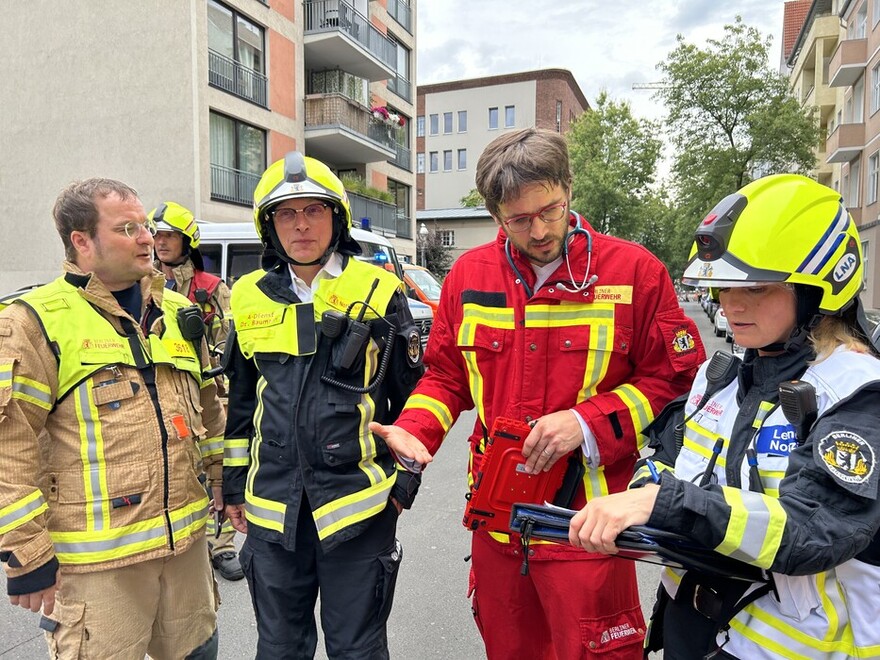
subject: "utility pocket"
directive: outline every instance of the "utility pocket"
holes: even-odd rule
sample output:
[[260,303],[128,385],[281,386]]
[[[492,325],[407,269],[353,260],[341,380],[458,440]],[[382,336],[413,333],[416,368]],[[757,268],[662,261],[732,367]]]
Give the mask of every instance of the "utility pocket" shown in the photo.
[[50,617],[42,616],[39,625],[45,632],[49,648],[49,657],[55,659],[78,658],[89,658],[86,648],[87,634],[85,623],[85,603],[76,601],[66,602],[56,600],[54,611]]
[[805,576],[789,576],[774,574],[774,582],[779,600],[779,610],[782,615],[798,622],[804,621],[812,612],[820,606],[820,600],[816,582],[816,576],[809,575]]
[[640,607],[637,607],[608,616],[596,618],[584,618],[579,621],[581,636],[585,657],[599,656],[608,660],[630,660],[635,657],[640,657],[641,650],[645,635],[645,626]]
[[391,552],[378,558],[381,566],[380,573],[380,578],[377,584],[377,604],[378,620],[386,623],[392,607],[397,578],[403,555],[402,545],[399,540],[395,538],[393,548]]

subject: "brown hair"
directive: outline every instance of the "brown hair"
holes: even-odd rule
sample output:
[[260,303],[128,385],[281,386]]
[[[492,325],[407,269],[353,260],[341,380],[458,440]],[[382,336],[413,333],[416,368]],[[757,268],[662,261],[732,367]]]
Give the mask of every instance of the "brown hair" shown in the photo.
[[83,181],[75,181],[62,190],[55,201],[53,212],[56,229],[62,240],[67,261],[75,261],[77,252],[71,241],[70,235],[74,231],[80,231],[94,237],[98,220],[98,212],[96,200],[105,198],[114,193],[124,200],[138,197],[137,192],[127,184],[107,178],[91,178]]
[[570,170],[567,142],[560,134],[550,131],[532,128],[503,134],[491,142],[483,152],[477,163],[475,180],[478,191],[483,198],[487,209],[493,217],[498,218],[500,205],[516,197],[525,186],[537,183],[548,183],[552,185],[560,185],[569,193],[572,178]]

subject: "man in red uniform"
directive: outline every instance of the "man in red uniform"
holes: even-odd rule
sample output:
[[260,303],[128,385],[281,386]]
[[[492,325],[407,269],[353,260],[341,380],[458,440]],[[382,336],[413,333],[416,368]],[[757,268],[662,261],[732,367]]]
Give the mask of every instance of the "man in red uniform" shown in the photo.
[[[566,140],[555,132],[527,129],[502,135],[487,147],[477,165],[476,184],[500,230],[495,241],[464,253],[446,278],[424,361],[428,368],[394,426],[371,425],[401,455],[427,463],[462,410],[477,407],[478,419],[470,439],[472,477],[480,468],[487,430],[500,415],[535,423],[524,444],[525,469],[536,474],[575,452],[586,472],[571,504],[576,509],[592,497],[625,490],[644,439],[641,432],[668,401],[686,392],[705,354],[696,327],[681,311],[670,279],[662,263],[641,246],[595,232],[583,218],[569,208],[571,180]],[[490,659],[515,657],[568,659],[601,654],[606,659],[641,658],[644,627],[633,563],[554,544],[530,544],[528,575],[521,575],[522,549],[519,538],[477,530],[472,540],[472,607]]]

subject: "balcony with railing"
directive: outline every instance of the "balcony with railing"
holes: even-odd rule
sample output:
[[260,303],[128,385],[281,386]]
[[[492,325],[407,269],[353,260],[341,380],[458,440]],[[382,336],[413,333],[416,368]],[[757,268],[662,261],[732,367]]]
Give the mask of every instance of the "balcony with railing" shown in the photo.
[[396,156],[388,161],[400,168],[412,172],[411,157],[412,152],[410,147],[399,145],[396,146]]
[[211,163],[211,198],[216,200],[249,206],[253,204],[253,194],[261,175]]
[[412,35],[412,10],[407,0],[388,0],[387,5],[387,11],[391,17]]
[[411,238],[412,233],[408,219],[401,221],[401,210],[393,204],[385,202],[354,193],[349,193],[349,198],[354,226],[359,227],[364,225],[363,219],[368,219],[370,229],[386,236],[394,236],[406,238]]
[[403,77],[398,74],[388,79],[387,86],[388,90],[394,93],[401,98],[408,102],[412,102],[412,86],[409,80]]
[[369,109],[340,93],[307,95],[305,99],[305,139],[309,155],[327,162],[373,162],[389,160],[396,156],[397,134],[400,129],[376,120]]
[[240,63],[217,52],[209,49],[209,84],[244,99],[267,108],[267,77],[261,73],[245,66]]
[[846,123],[838,125],[827,138],[825,148],[828,163],[842,163],[851,161],[859,155],[865,146],[865,123]]
[[339,68],[372,81],[385,80],[394,75],[397,54],[395,44],[372,25],[369,19],[343,0],[304,0],[304,56],[307,69],[315,70]]
[[867,65],[868,56],[867,49],[867,39],[849,39],[840,41],[831,59],[829,67],[829,87],[847,87],[853,85],[864,72]]

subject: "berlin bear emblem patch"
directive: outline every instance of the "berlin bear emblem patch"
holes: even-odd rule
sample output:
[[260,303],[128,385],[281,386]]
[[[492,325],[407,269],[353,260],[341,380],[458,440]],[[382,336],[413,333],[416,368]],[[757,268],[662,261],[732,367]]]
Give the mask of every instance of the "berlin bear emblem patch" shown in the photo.
[[875,465],[875,457],[874,450],[867,441],[857,434],[849,431],[835,431],[822,438],[816,447],[818,456],[827,470],[837,479],[845,484],[858,485],[866,484],[874,473]]
[[407,356],[410,364],[414,366],[419,364],[421,357],[421,340],[419,331],[413,327],[409,333],[407,343]]

